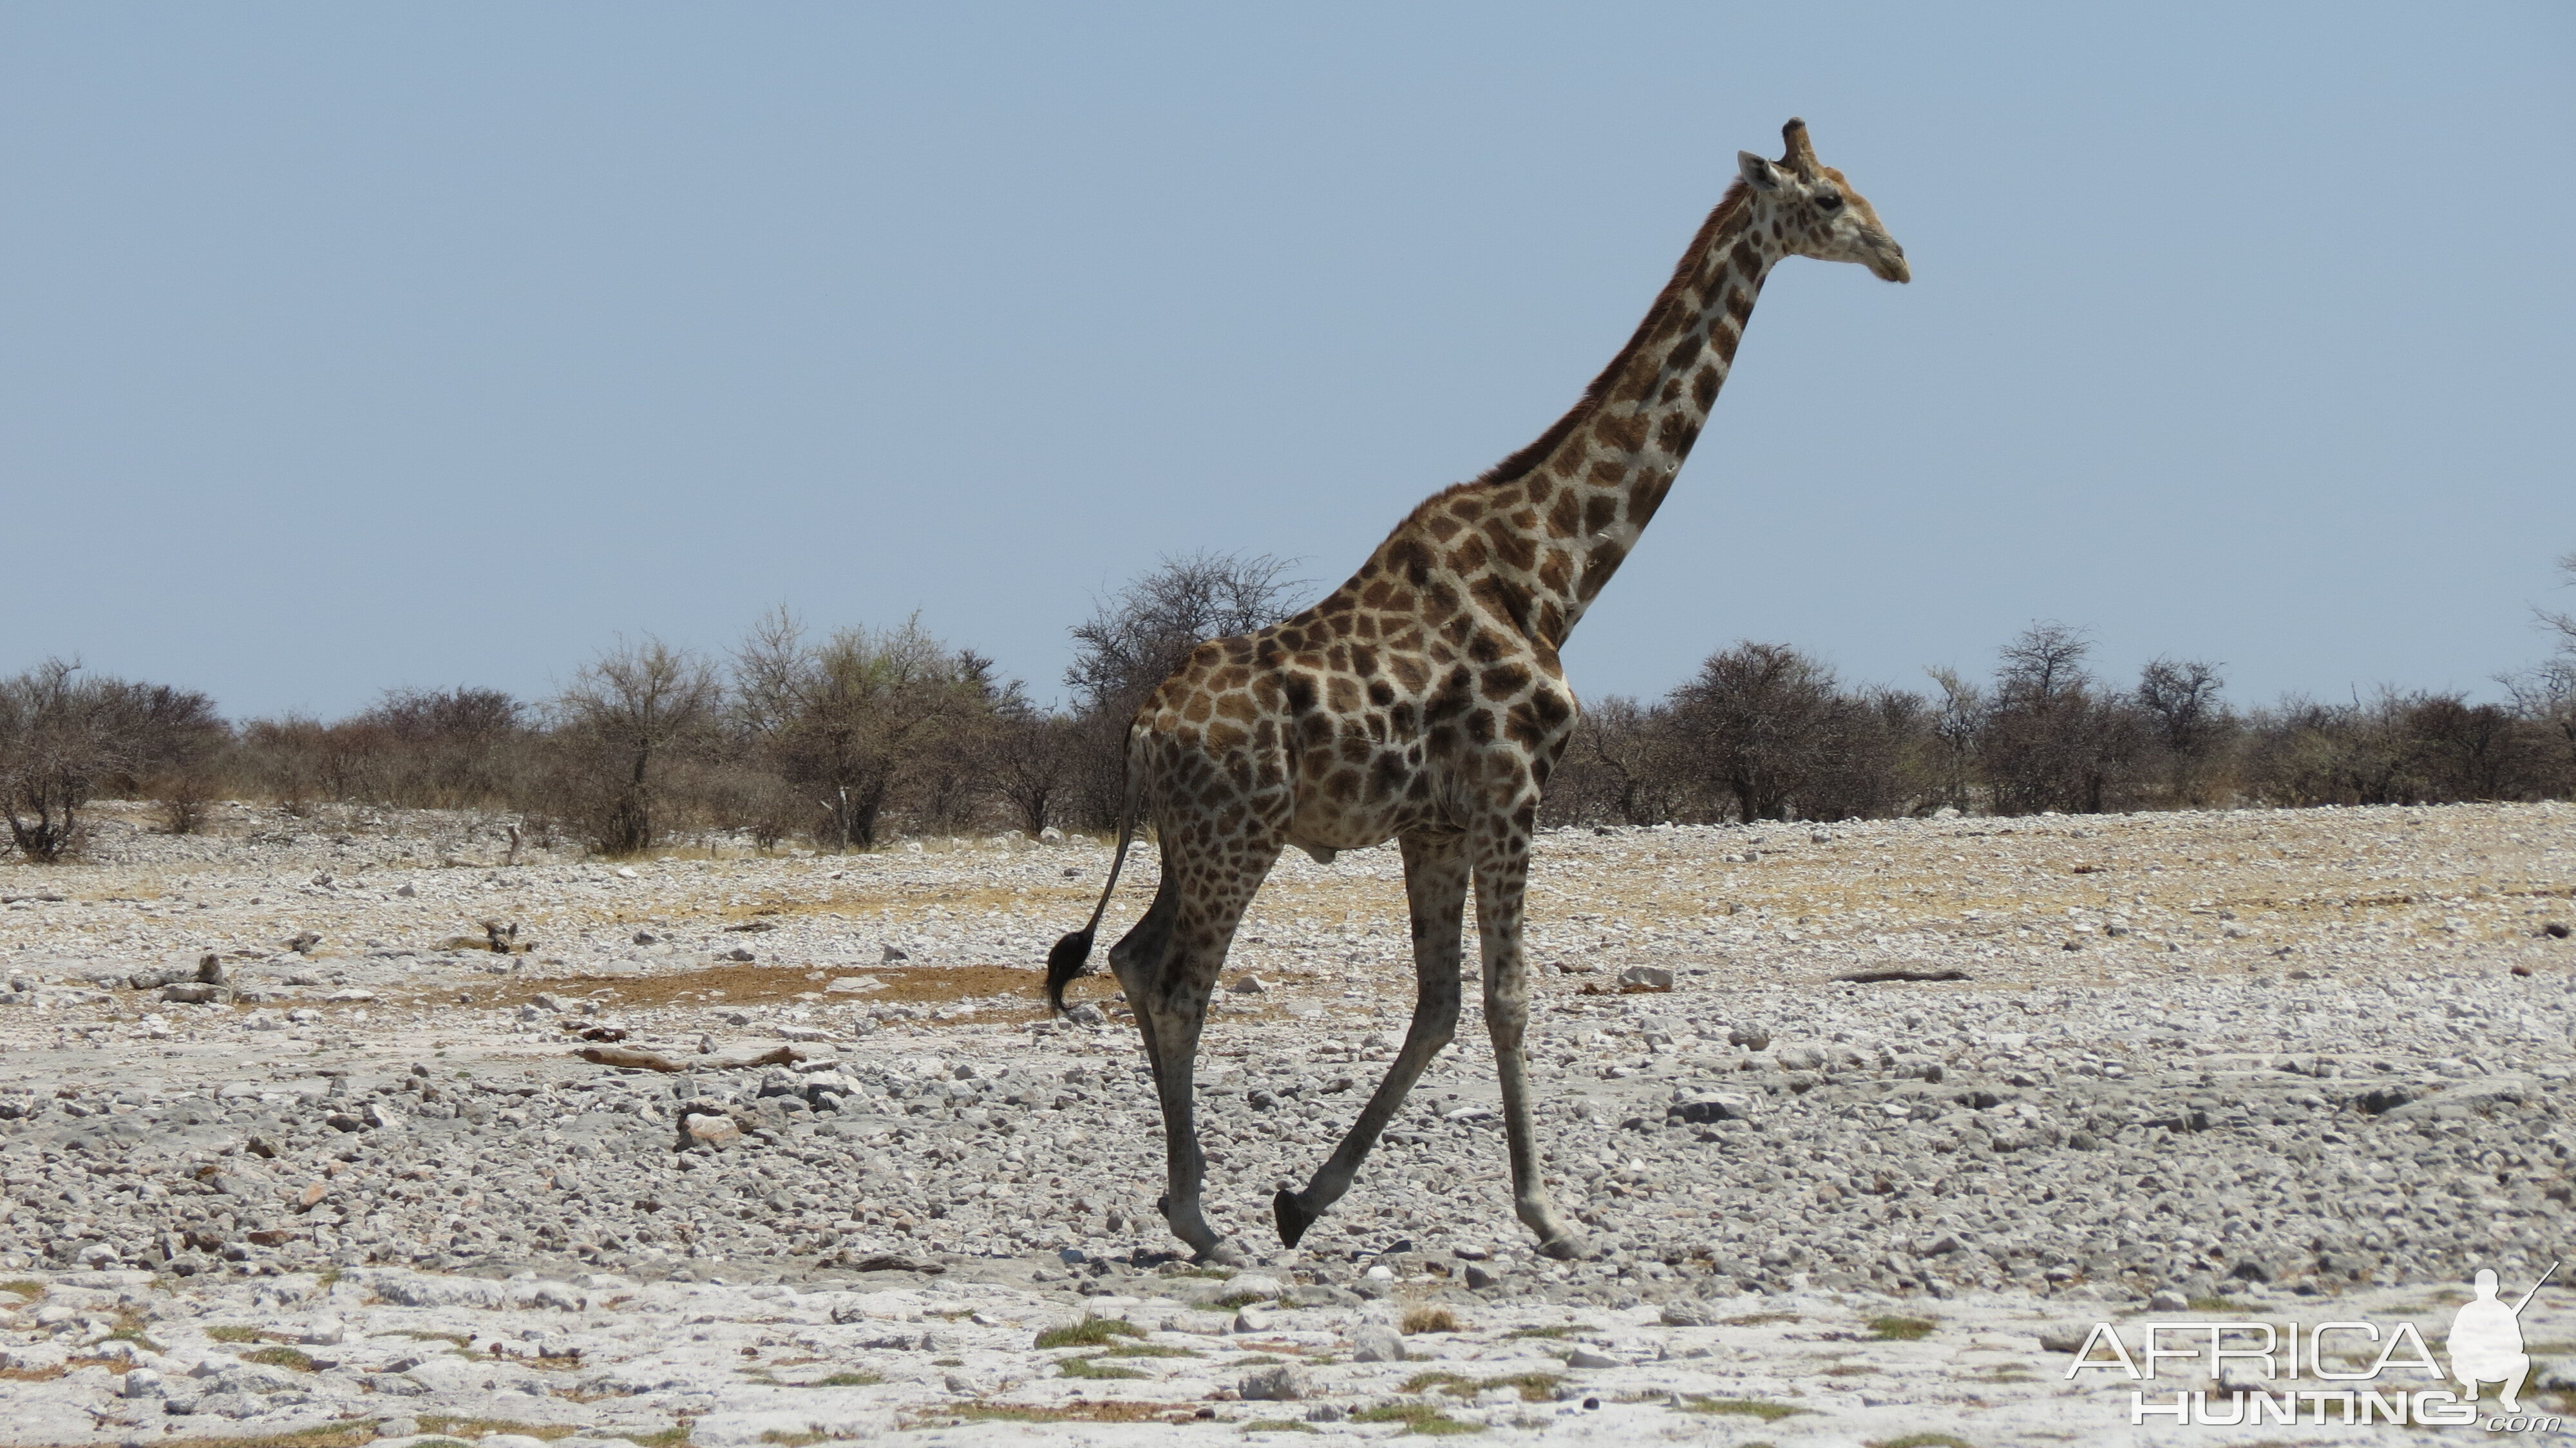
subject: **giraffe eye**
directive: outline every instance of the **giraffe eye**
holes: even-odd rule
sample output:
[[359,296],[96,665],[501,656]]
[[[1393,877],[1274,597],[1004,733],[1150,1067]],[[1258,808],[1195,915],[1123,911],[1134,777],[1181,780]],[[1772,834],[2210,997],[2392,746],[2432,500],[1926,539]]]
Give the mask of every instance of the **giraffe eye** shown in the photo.
[[1831,211],[1839,208],[1842,204],[1842,198],[1836,193],[1830,191],[1819,194],[1815,199],[1817,205],[1820,209]]

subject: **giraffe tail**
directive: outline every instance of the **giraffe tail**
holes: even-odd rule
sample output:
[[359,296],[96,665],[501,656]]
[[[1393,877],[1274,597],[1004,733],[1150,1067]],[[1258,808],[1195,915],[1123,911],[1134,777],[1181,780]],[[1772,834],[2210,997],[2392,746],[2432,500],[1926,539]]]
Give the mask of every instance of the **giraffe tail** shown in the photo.
[[1087,973],[1087,962],[1095,940],[1095,928],[1087,927],[1081,930],[1063,935],[1049,952],[1045,989],[1051,1011],[1060,1014],[1066,1009],[1063,997],[1064,987]]
[[1089,922],[1081,929],[1062,936],[1049,952],[1045,990],[1050,1010],[1061,1015],[1066,1009],[1062,993],[1072,981],[1090,973],[1087,965],[1098,927],[1116,887],[1133,835],[1133,814],[1122,814],[1119,836],[1109,877]]

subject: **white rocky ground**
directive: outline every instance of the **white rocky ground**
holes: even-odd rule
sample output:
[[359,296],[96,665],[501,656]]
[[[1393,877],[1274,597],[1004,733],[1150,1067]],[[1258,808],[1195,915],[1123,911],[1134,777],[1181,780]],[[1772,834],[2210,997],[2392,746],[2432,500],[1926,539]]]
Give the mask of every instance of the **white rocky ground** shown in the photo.
[[[1173,1261],[1156,1217],[1160,1132],[1133,1038],[1101,982],[1087,1023],[1051,1023],[1031,1004],[1044,947],[1086,912],[1107,860],[1095,842],[943,841],[850,858],[671,858],[612,866],[520,848],[474,817],[225,810],[216,836],[171,838],[111,817],[87,866],[0,868],[0,1369],[0,1442],[38,1444],[281,1436],[326,1448],[435,1432],[521,1448],[511,1435],[790,1445],[898,1431],[926,1443],[1230,1440],[1266,1432],[1380,1436],[1456,1423],[1506,1437],[1801,1443],[2168,1441],[2181,1431],[2129,1422],[2129,1382],[2101,1372],[2066,1381],[2070,1326],[2186,1320],[2418,1322],[2436,1348],[2470,1272],[2492,1266],[2515,1297],[2570,1246],[2576,947],[2576,808],[2532,806],[1941,821],[1551,834],[1540,844],[1530,945],[1547,972],[1535,1035],[1555,1189],[1592,1224],[1595,1261],[1541,1261],[1509,1214],[1490,1068],[1474,1012],[1348,1197],[1294,1252],[1277,1249],[1265,1203],[1320,1160],[1401,1033],[1411,991],[1394,851],[1283,861],[1246,926],[1202,1063],[1214,1214],[1260,1261],[1229,1281]],[[2567,1412],[2576,1288],[2549,1286],[2521,1318],[2540,1371],[2525,1405]],[[2191,1427],[2192,1442],[2384,1441],[2389,1427]],[[1136,1331],[1042,1350],[1037,1335],[1091,1315]],[[657,1052],[677,1073],[594,1064],[582,1050]],[[1151,892],[1149,855],[1111,916],[1130,919]],[[1633,967],[1673,972],[1670,992],[1620,993]],[[1893,969],[1965,979],[1836,983],[1834,976]],[[522,954],[457,948],[516,924]]]

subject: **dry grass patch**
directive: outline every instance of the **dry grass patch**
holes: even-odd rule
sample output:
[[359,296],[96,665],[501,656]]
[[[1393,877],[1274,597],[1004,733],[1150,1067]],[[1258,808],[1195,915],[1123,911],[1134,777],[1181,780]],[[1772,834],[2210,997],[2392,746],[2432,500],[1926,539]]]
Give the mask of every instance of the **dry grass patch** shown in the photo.
[[377,1438],[373,1419],[342,1423],[333,1423],[291,1433],[230,1436],[165,1437],[153,1439],[154,1448],[356,1448]]
[[786,1385],[820,1388],[874,1386],[884,1384],[885,1378],[872,1371],[860,1370],[839,1372],[803,1383],[790,1383]]
[[1098,1423],[1140,1423],[1194,1418],[1197,1410],[1189,1404],[1115,1401],[1100,1401],[1045,1405],[1022,1405],[970,1403],[931,1409],[912,1416],[907,1425],[913,1427],[929,1426],[953,1419],[1031,1423],[1085,1422]]
[[1087,1317],[1080,1322],[1042,1330],[1036,1336],[1033,1346],[1041,1350],[1065,1347],[1111,1347],[1119,1337],[1143,1338],[1146,1332],[1132,1323],[1114,1318]]
[[1401,1319],[1400,1330],[1405,1335],[1435,1333],[1455,1333],[1462,1330],[1461,1324],[1452,1312],[1442,1307],[1419,1306],[1408,1310]]
[[[1058,905],[1087,909],[1098,895],[1098,883],[1077,881],[1069,884],[1035,884],[1010,887],[926,882],[873,890],[838,892],[819,897],[772,894],[713,912],[729,922],[743,923],[758,920],[782,920],[800,916],[878,914],[904,919],[932,905],[957,910],[1046,913],[1046,907]],[[855,927],[886,923],[852,918],[848,923]]]
[[1684,1400],[1681,1410],[1701,1414],[1727,1416],[1751,1416],[1767,1424],[1808,1410],[1766,1400],[1724,1399],[1694,1395]]
[[1352,1415],[1351,1421],[1359,1423],[1400,1423],[1405,1426],[1399,1436],[1444,1436],[1484,1432],[1484,1425],[1449,1418],[1435,1407],[1419,1404],[1389,1404],[1368,1409]]
[[1103,1365],[1088,1357],[1076,1356],[1058,1360],[1055,1365],[1058,1376],[1071,1379],[1130,1380],[1145,1380],[1151,1375],[1131,1369]]
[[[552,1440],[575,1435],[580,1430],[568,1425],[533,1425],[511,1420],[458,1417],[434,1414],[420,1414],[416,1419],[423,1432],[472,1439],[495,1433],[524,1435],[546,1440]],[[679,1431],[683,1440],[686,1435],[685,1425]]]
[[376,1337],[400,1337],[416,1341],[439,1341],[448,1343],[460,1349],[470,1348],[473,1338],[465,1334],[407,1329],[389,1329],[370,1335]]
[[1556,1374],[1532,1373],[1472,1379],[1453,1372],[1435,1370],[1414,1375],[1399,1391],[1418,1395],[1438,1391],[1454,1397],[1470,1398],[1490,1388],[1513,1388],[1524,1402],[1552,1402],[1563,1379]]

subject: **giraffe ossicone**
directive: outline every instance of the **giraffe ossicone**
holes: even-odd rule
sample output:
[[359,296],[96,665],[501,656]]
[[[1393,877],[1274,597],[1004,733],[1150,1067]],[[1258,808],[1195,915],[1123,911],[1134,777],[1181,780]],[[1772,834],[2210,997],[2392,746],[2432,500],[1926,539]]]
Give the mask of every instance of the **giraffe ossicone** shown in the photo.
[[1297,846],[1318,860],[1395,839],[1401,846],[1417,976],[1417,1005],[1401,1049],[1343,1140],[1302,1191],[1278,1191],[1273,1213],[1288,1246],[1348,1190],[1359,1166],[1434,1055],[1453,1038],[1459,1012],[1464,899],[1475,892],[1486,1020],[1495,1051],[1516,1213],[1553,1257],[1581,1256],[1582,1238],[1555,1207],[1542,1180],[1523,1048],[1529,993],[1521,937],[1529,851],[1542,790],[1573,729],[1578,711],[1557,651],[1651,520],[1707,419],[1769,269],[1790,255],[1857,263],[1890,282],[1911,279],[1904,253],[1841,173],[1818,162],[1802,121],[1790,120],[1780,161],[1739,152],[1739,171],[1634,334],[1567,415],[1492,470],[1417,505],[1348,581],[1309,609],[1260,632],[1202,643],[1142,707],[1128,729],[1126,801],[1112,873],[1089,923],[1050,951],[1047,990],[1052,1006],[1081,974],[1139,819],[1154,824],[1163,872],[1151,905],[1108,954],[1141,1033],[1165,1122],[1168,1188],[1159,1205],[1171,1230],[1203,1260],[1241,1261],[1201,1213],[1204,1160],[1194,1129],[1194,1064],[1208,1002],[1241,916],[1282,848]]

